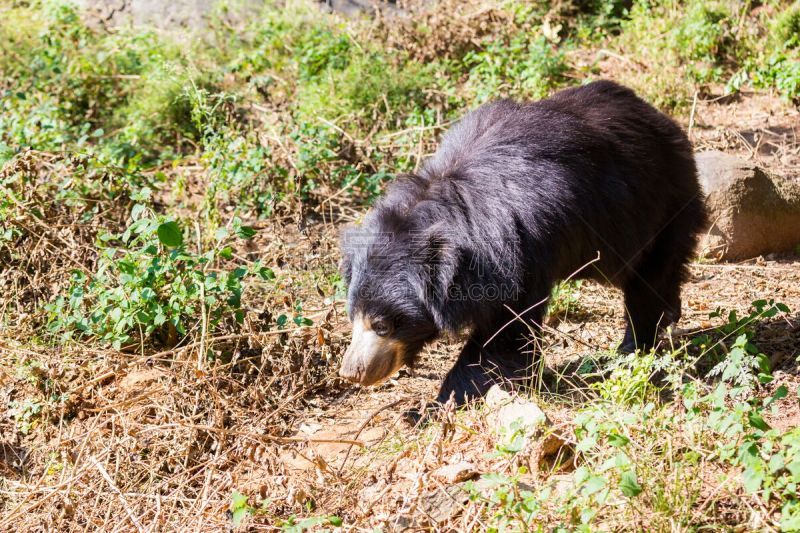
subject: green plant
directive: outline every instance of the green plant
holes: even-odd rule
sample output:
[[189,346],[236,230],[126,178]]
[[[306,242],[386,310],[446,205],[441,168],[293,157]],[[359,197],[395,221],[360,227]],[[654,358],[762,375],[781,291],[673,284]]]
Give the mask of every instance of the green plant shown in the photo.
[[394,64],[380,53],[364,51],[350,58],[346,67],[340,70],[329,70],[328,75],[304,84],[298,88],[298,102],[297,107],[300,119],[317,121],[319,116],[328,120],[340,120],[343,116],[351,119],[361,119],[371,116],[375,113],[388,114],[401,114],[414,109],[425,101],[425,89],[436,84],[429,67],[413,63],[402,65]]
[[328,29],[314,28],[302,36],[294,51],[299,69],[300,79],[307,80],[316,78],[330,70],[341,70],[347,67],[350,61],[350,39],[344,35],[337,35]]
[[464,62],[469,68],[468,86],[475,103],[481,103],[501,95],[519,98],[536,99],[545,97],[562,82],[562,75],[567,69],[563,53],[542,36],[517,35],[507,41],[491,39],[485,42],[483,49],[467,53],[464,58]]
[[761,88],[776,88],[785,99],[792,101],[800,100],[800,52],[796,49],[791,51],[779,51],[772,54],[761,64],[755,67],[750,73],[754,86]]
[[24,435],[28,435],[36,426],[40,421],[40,416],[42,412],[43,405],[39,402],[31,400],[23,401],[11,401],[9,404],[9,409],[8,413],[11,418],[15,420],[18,431]]
[[[43,8],[32,15],[21,9],[12,9],[7,21],[0,30],[0,76],[21,81],[5,91],[0,119],[0,141],[15,152],[28,147],[39,150],[59,150],[66,144],[81,146],[103,141],[104,149],[115,158],[142,158],[149,161],[170,156],[170,150],[164,148],[176,140],[194,136],[188,116],[188,103],[181,96],[181,88],[189,78],[179,49],[147,32],[127,32],[105,33],[86,27],[74,6],[65,3],[45,2]],[[14,17],[24,18],[24,23],[15,24]]]
[[248,496],[235,489],[231,495],[231,502],[229,508],[229,514],[233,527],[241,526],[247,517],[266,514],[271,502],[269,499],[262,499],[258,507],[250,505]]
[[533,520],[542,507],[539,501],[546,493],[527,490],[520,485],[520,481],[523,475],[527,473],[527,469],[522,467],[513,475],[509,476],[496,473],[483,474],[478,482],[469,481],[465,483],[464,488],[472,502],[484,504],[489,510],[487,519],[490,532],[495,532],[509,530],[524,530]]
[[800,46],[800,2],[796,2],[785,9],[774,21],[772,25],[772,34],[777,43],[792,48]]
[[[214,242],[209,250],[192,252],[184,240],[183,231],[176,221],[160,216],[149,215],[144,204],[135,204],[131,213],[132,222],[122,235],[104,234],[99,237],[100,254],[96,272],[90,274],[80,271],[74,271],[68,297],[60,296],[46,308],[50,315],[49,329],[68,338],[75,334],[94,337],[118,349],[136,337],[141,341],[157,332],[166,344],[173,345],[190,331],[206,322],[210,332],[225,321],[241,324],[244,315],[241,308],[242,282],[248,273],[257,273],[265,277],[270,276],[268,270],[257,264],[252,268],[235,267],[229,270],[220,270],[217,266],[232,261],[232,251],[228,244],[228,229],[222,228],[216,233]],[[241,238],[251,238],[253,231],[235,218],[232,222],[232,232]]]
[[342,527],[343,523],[342,519],[336,516],[317,516],[298,520],[296,517],[293,516],[280,524],[281,530],[287,533],[302,533],[308,530],[330,531],[324,528],[320,529],[320,526],[330,525],[336,528]]
[[[532,481],[526,469],[515,469],[512,474],[490,473],[465,486],[472,502],[481,505],[490,530],[535,530],[554,527],[552,516],[561,517],[564,530],[592,531],[598,528],[617,528],[639,523],[656,530],[678,523],[691,527],[696,506],[707,497],[709,479],[700,475],[711,465],[739,483],[742,490],[776,513],[775,525],[789,532],[796,527],[800,508],[795,489],[800,469],[800,437],[794,428],[782,433],[770,427],[766,420],[777,412],[779,401],[788,397],[788,388],[781,386],[763,400],[755,394],[768,377],[768,369],[750,357],[759,352],[753,347],[747,349],[748,335],[760,321],[786,311],[786,305],[759,299],[745,318],[730,313],[719,329],[724,336],[717,343],[731,344],[727,356],[713,375],[720,377],[718,383],[697,379],[696,358],[688,357],[686,345],[664,354],[631,355],[611,361],[603,379],[591,385],[592,399],[576,409],[574,437],[577,467],[558,491],[556,477]],[[497,446],[502,457],[513,458],[524,450],[514,433]],[[706,351],[713,345],[703,344]]]
[[580,315],[584,312],[579,301],[583,280],[570,280],[560,282],[553,287],[548,304],[548,315],[557,317],[561,319],[567,319],[571,313]]
[[725,317],[725,322],[717,327],[714,335],[706,334],[692,338],[692,344],[702,349],[701,359],[708,360],[715,364],[709,373],[713,376],[719,376],[725,381],[733,381],[744,391],[750,391],[759,383],[765,383],[771,380],[768,358],[751,342],[755,332],[754,328],[763,320],[773,318],[781,313],[788,313],[789,309],[785,304],[771,300],[758,300],[753,302],[747,315],[740,317],[735,310],[727,311],[718,308],[709,315],[712,319]]
[[[302,302],[298,300],[294,305],[294,312],[290,320],[297,326],[309,326],[313,324],[312,320],[304,316],[303,311]],[[276,325],[282,328],[288,326],[290,317],[285,314],[280,314],[276,320]]]

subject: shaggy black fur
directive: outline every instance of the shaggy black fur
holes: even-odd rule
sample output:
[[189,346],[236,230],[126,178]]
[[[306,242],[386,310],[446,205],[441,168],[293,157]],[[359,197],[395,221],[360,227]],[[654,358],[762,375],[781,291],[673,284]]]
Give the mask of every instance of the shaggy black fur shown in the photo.
[[541,321],[552,285],[599,257],[579,275],[622,287],[629,320],[622,349],[652,346],[660,328],[678,320],[681,312],[680,287],[687,275],[686,265],[707,220],[690,142],[679,126],[626,88],[607,80],[559,92],[549,99],[529,104],[503,100],[486,104],[469,114],[445,134],[439,149],[416,175],[395,180],[359,226],[344,231],[342,272],[349,285],[349,311],[391,323],[391,336],[408,346],[407,361],[410,365],[424,344],[444,332],[470,331],[470,337],[444,381],[438,399],[445,402],[453,392],[458,402],[484,393],[493,382],[527,377],[533,358],[531,335]]

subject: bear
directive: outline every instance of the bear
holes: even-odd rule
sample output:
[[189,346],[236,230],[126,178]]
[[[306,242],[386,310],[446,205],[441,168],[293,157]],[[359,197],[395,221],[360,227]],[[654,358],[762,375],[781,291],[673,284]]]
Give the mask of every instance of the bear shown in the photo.
[[462,118],[445,133],[436,152],[415,173],[395,179],[359,224],[342,232],[341,275],[348,286],[347,306],[354,333],[340,368],[340,376],[364,386],[380,383],[405,365],[412,366],[424,346],[441,335],[465,332],[469,335],[455,363],[443,381],[436,401],[442,403],[453,397],[457,405],[482,396],[494,384],[528,383],[533,363],[539,360],[532,340],[538,333],[554,283],[569,277],[592,279],[623,290],[627,325],[619,350],[630,352],[654,347],[660,330],[681,318],[681,289],[700,234],[708,223],[691,144],[684,130],[629,89],[612,81],[598,81],[556,92],[551,98],[526,103],[503,99],[484,104]]

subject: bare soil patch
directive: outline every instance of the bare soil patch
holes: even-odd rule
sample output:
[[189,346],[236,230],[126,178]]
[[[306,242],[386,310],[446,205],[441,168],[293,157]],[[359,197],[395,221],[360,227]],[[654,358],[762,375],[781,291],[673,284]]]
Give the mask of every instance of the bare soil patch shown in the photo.
[[[302,514],[313,504],[314,513],[335,514],[363,527],[472,527],[477,517],[465,512],[463,495],[431,476],[441,466],[469,460],[482,473],[499,466],[485,456],[494,447],[479,408],[466,427],[454,433],[445,422],[414,428],[404,413],[431,398],[458,351],[458,340],[442,341],[429,348],[417,367],[372,390],[346,386],[335,375],[349,336],[349,325],[341,303],[325,304],[325,295],[309,281],[313,272],[335,269],[337,226],[312,220],[301,234],[292,215],[261,224],[255,244],[240,254],[257,253],[280,266],[278,273],[295,281],[294,288],[316,325],[276,334],[257,330],[255,316],[251,331],[214,342],[221,357],[202,372],[196,369],[196,345],[159,354],[124,353],[71,346],[63,350],[34,348],[20,338],[2,340],[0,390],[4,404],[32,400],[46,407],[25,436],[8,416],[0,419],[3,434],[0,465],[6,479],[4,528],[15,523],[20,529],[129,526],[192,527],[209,531],[230,527],[230,495],[235,489],[250,496],[253,506],[265,497],[281,515]],[[779,381],[796,385],[800,377],[795,362],[800,350],[800,262],[791,257],[754,260],[745,264],[694,264],[684,292],[683,318],[673,336],[675,344],[715,325],[708,314],[718,308],[745,313],[752,300],[773,298],[791,307],[793,316],[761,326],[756,342],[781,371]],[[587,282],[579,289],[580,318],[550,322],[542,339],[546,372],[563,377],[567,389],[541,393],[544,409],[560,430],[570,430],[572,407],[585,401],[580,377],[572,374],[584,358],[609,349],[621,338],[623,327],[622,295],[616,290]],[[284,306],[284,295],[261,295],[251,314]],[[795,406],[770,423],[783,427],[795,423]],[[53,395],[66,398],[60,405],[48,401]],[[275,523],[266,515],[253,523]]]

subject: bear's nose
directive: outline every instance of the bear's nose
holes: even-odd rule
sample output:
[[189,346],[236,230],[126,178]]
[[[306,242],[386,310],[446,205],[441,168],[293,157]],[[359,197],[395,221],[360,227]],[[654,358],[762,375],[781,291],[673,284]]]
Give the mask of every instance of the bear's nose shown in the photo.
[[362,372],[361,372],[360,368],[348,368],[349,365],[343,364],[339,370],[339,376],[348,380],[351,382],[356,383],[360,382]]

